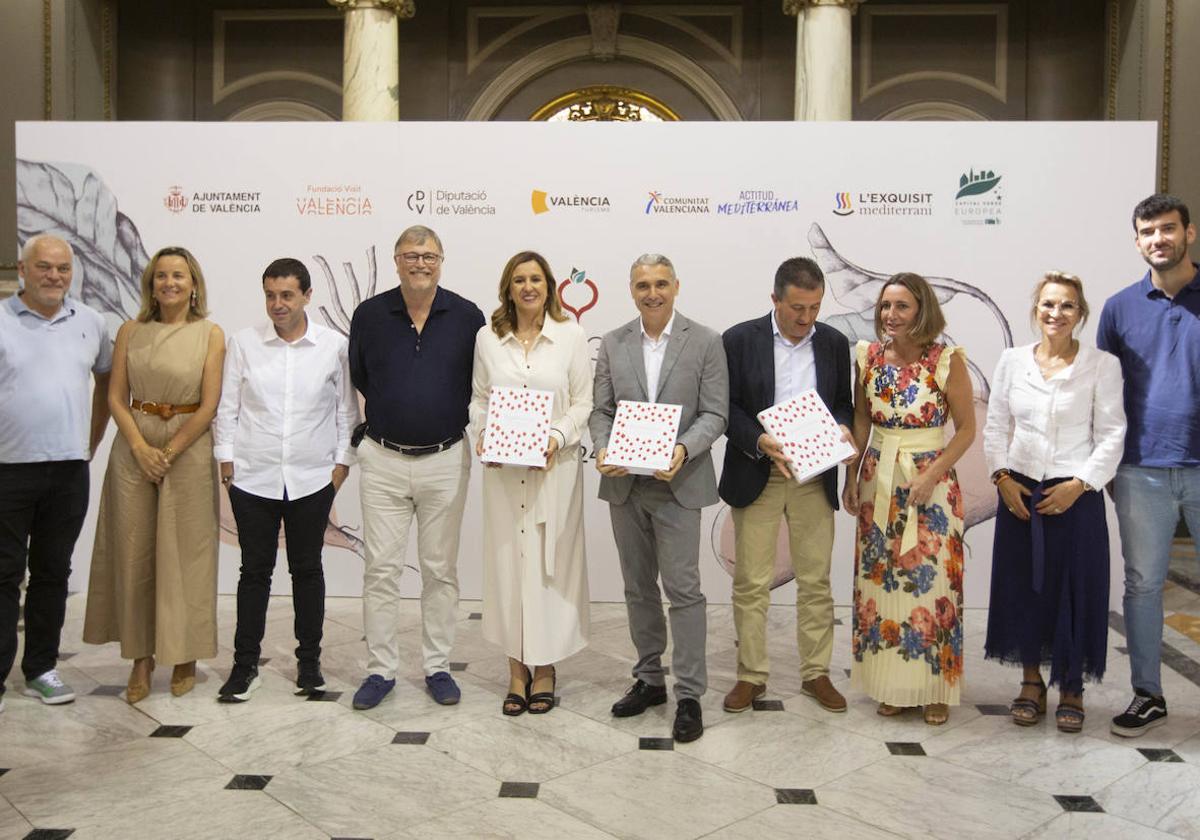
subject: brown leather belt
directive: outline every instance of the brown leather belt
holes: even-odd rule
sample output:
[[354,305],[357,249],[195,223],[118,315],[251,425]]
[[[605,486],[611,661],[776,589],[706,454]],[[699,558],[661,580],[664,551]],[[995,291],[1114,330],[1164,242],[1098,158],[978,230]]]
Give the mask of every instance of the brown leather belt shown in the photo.
[[177,405],[147,401],[142,401],[134,399],[131,403],[131,408],[146,414],[155,414],[167,421],[177,414],[195,413],[200,407],[199,403],[193,404]]

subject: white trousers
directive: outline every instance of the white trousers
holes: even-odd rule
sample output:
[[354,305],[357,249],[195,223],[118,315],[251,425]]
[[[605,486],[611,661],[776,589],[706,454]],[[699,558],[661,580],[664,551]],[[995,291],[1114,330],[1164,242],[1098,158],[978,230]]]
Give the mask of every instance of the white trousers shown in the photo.
[[384,448],[366,437],[358,448],[365,554],[363,601],[368,673],[394,680],[399,666],[398,633],[401,579],[412,520],[416,517],[421,590],[423,668],[426,675],[449,670],[449,657],[454,640],[459,592],[456,563],[471,460],[466,438],[444,451],[431,455],[407,456]]

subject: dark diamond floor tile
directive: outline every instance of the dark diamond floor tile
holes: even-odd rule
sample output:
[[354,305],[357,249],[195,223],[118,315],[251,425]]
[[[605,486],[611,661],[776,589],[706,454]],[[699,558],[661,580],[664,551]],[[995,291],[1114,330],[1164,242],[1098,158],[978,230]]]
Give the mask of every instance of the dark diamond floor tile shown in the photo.
[[1145,748],[1138,748],[1138,752],[1142,754],[1149,762],[1156,762],[1181,763],[1185,760],[1171,749]]
[[306,695],[306,701],[313,702],[336,702],[345,693],[340,691],[326,691],[322,692],[313,692]]
[[125,685],[99,685],[89,693],[93,696],[118,696],[127,689]]
[[258,663],[259,667],[265,666],[271,661],[271,657],[260,657]]
[[468,620],[482,620],[482,613],[478,612],[473,612],[468,615]]
[[64,840],[69,837],[74,833],[75,829],[61,829],[37,828],[24,835],[23,840]]
[[851,675],[851,669],[846,668],[848,669],[844,669],[844,674],[848,679]]
[[1008,706],[1000,704],[978,704],[976,707],[980,714],[986,716],[1006,716],[1011,713]]
[[238,774],[233,777],[224,789],[233,790],[243,790],[258,791],[264,789],[273,777],[270,775],[248,775]]
[[430,736],[430,732],[422,732],[413,731],[409,732],[397,732],[392,740],[391,744],[416,745],[422,745],[426,743]]
[[533,782],[522,782],[506,781],[501,784],[499,792],[499,796],[503,798],[537,798],[539,790],[539,783]]
[[57,658],[61,661],[65,661],[69,660],[77,655],[77,652],[60,652]]
[[373,838],[361,837],[333,837],[329,840],[373,840]]
[[669,751],[674,749],[674,741],[672,738],[660,737],[639,737],[639,749],[644,750],[665,750]]
[[886,742],[886,746],[892,755],[907,756],[925,756],[926,754],[921,744],[916,742]]
[[11,768],[0,768],[0,777],[9,772]]
[[755,711],[784,711],[784,705],[782,700],[770,700],[756,699],[752,702],[752,706]]
[[467,670],[469,663],[463,662],[450,662],[450,672],[459,672]]
[[1104,813],[1103,809],[1100,805],[1093,797],[1086,795],[1055,795],[1054,798],[1060,805],[1064,811],[1071,812],[1081,812]]
[[149,737],[172,738],[183,738],[193,727],[189,725],[162,725],[150,733]]
[[1113,649],[1117,652],[1123,655],[1128,655],[1128,648],[1124,646],[1117,646]]
[[815,792],[811,789],[776,788],[775,791],[777,804],[784,804],[813,805],[818,804]]

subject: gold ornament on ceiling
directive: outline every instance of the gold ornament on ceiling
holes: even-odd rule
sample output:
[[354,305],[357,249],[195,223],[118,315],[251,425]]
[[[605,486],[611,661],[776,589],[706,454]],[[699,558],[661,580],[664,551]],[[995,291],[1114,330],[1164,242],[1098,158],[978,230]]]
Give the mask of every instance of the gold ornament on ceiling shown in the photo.
[[664,103],[644,93],[633,89],[607,85],[598,85],[575,90],[556,98],[540,108],[530,117],[530,121],[562,121],[579,122],[594,121],[649,122],[680,121],[680,117]]

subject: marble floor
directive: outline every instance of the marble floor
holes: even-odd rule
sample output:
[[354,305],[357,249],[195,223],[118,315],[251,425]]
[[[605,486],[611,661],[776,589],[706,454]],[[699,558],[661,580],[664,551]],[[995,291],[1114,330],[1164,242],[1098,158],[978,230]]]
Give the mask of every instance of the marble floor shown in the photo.
[[[80,696],[73,704],[50,708],[22,695],[20,677],[10,678],[0,725],[0,838],[418,838],[954,838],[1200,838],[1200,642],[1167,623],[1164,652],[1168,723],[1132,742],[1109,734],[1109,718],[1129,702],[1128,666],[1119,616],[1113,615],[1107,679],[1087,692],[1088,718],[1082,735],[1063,735],[1050,722],[1019,729],[1006,716],[1018,674],[981,658],[985,611],[968,611],[964,701],[944,727],[928,727],[914,711],[892,720],[878,717],[873,702],[848,690],[849,639],[846,625],[837,626],[833,677],[851,701],[847,714],[828,714],[801,693],[791,609],[773,606],[770,616],[771,683],[755,711],[724,714],[720,700],[734,679],[735,649],[730,607],[709,607],[709,693],[703,700],[706,734],[693,744],[674,744],[670,738],[672,703],[635,718],[613,719],[608,708],[628,685],[632,654],[622,605],[593,604],[591,647],[560,665],[559,708],[544,716],[502,717],[499,706],[506,689],[505,657],[481,639],[478,603],[462,602],[453,667],[464,693],[461,705],[439,708],[425,693],[419,670],[419,604],[406,602],[401,650],[408,669],[391,696],[373,711],[354,712],[349,702],[366,666],[358,599],[329,599],[323,668],[330,689],[320,700],[294,697],[290,600],[273,598],[263,653],[263,687],[244,705],[218,704],[214,698],[230,667],[232,650],[201,664],[194,693],[174,699],[167,689],[169,668],[156,673],[152,696],[131,708],[121,696],[129,669],[114,649],[80,644],[83,597],[71,596],[60,672]],[[1200,596],[1171,584],[1165,596],[1169,616],[1200,616]],[[221,639],[231,643],[236,608],[232,597],[220,598]]]

